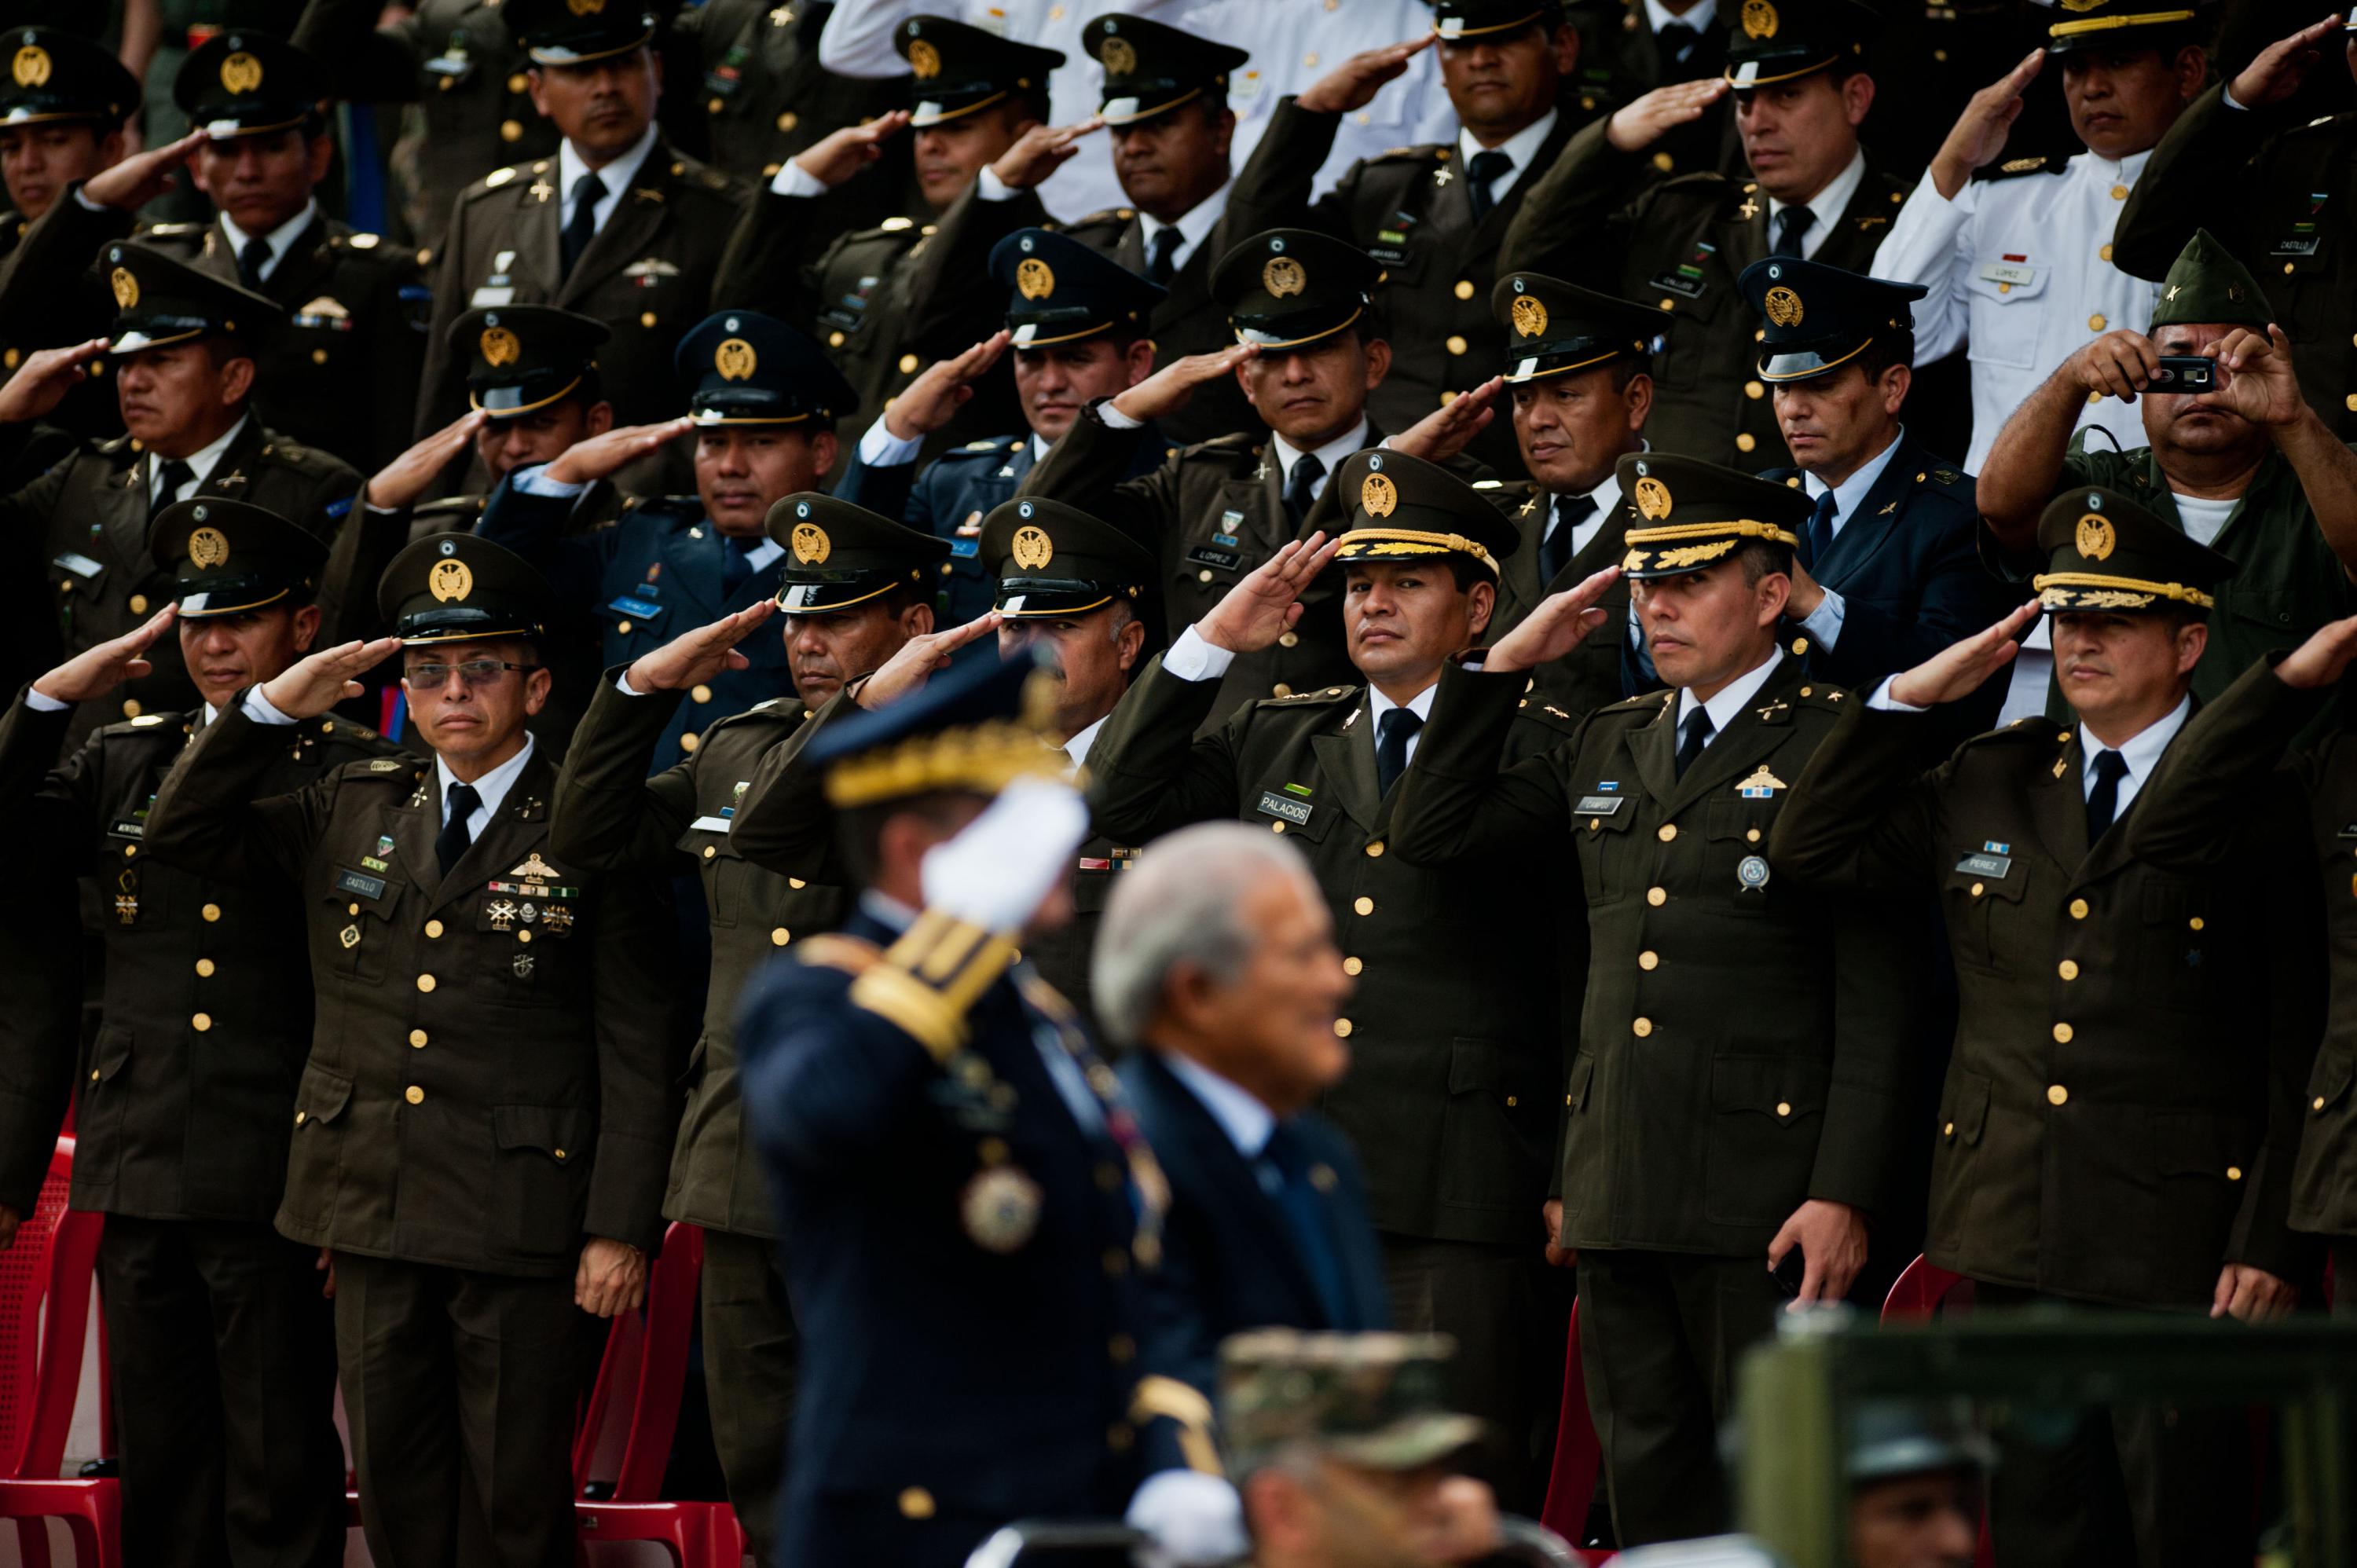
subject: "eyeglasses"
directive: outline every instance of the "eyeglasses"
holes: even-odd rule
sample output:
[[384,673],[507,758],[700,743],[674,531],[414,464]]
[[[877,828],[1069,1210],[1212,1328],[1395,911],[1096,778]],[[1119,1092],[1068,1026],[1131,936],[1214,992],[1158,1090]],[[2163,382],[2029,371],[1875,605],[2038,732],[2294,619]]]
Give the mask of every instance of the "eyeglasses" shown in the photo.
[[446,684],[454,670],[469,689],[483,687],[497,682],[504,671],[528,672],[543,667],[486,659],[470,660],[459,664],[421,663],[406,667],[404,679],[413,684],[426,687],[438,687]]

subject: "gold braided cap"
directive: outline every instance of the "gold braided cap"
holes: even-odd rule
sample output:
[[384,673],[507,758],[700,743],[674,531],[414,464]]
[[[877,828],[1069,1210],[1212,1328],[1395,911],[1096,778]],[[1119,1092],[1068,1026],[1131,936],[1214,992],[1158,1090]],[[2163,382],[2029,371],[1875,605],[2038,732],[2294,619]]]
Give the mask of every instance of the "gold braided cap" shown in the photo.
[[1456,532],[1444,533],[1397,528],[1372,527],[1350,530],[1338,540],[1337,560],[1368,560],[1433,555],[1452,553],[1470,555],[1496,575],[1501,573],[1498,563],[1479,541]]
[[1626,532],[1625,541],[1631,545],[1665,543],[1681,540],[1730,534],[1738,538],[1760,538],[1796,548],[1799,542],[1795,534],[1774,524],[1753,520],[1742,519],[1632,529]]
[[[2184,585],[2089,573],[2040,574],[2032,577],[2032,587],[2040,593],[2041,605],[2048,609],[2128,609],[2147,607],[2155,598],[2166,598],[2206,609],[2214,607],[2215,596]],[[2072,589],[2094,591],[2073,594]]]
[[2190,9],[2184,9],[2101,17],[2092,17],[2054,24],[2048,29],[2050,38],[2065,38],[2145,25],[2162,25],[2193,20],[2198,13]]

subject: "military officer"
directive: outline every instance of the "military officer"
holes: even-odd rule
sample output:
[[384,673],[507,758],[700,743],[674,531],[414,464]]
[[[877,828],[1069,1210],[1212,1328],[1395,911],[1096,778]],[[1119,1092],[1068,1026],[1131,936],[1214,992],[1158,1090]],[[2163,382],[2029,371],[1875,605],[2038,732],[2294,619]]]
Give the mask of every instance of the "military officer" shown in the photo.
[[823,494],[803,494],[777,503],[778,532],[827,541],[786,560],[779,596],[674,639],[599,684],[555,787],[550,848],[595,870],[661,875],[691,866],[702,881],[713,956],[702,1034],[693,1056],[664,1206],[665,1218],[703,1228],[702,1322],[706,1391],[729,1499],[763,1563],[776,1562],[776,1493],[784,1473],[785,1412],[792,1406],[798,1346],[763,1176],[742,1121],[734,1019],[740,991],[762,961],[796,940],[835,929],[849,908],[846,891],[803,861],[793,876],[757,867],[731,841],[729,829],[762,757],[793,736],[834,688],[816,681],[806,697],[780,693],[710,727],[695,753],[651,778],[650,766],[680,699],[728,668],[732,649],[781,612],[789,650],[814,621],[828,628],[840,665],[862,671],[880,665],[931,618],[889,613],[897,594],[903,608],[940,555],[938,542]]
[[[498,546],[463,533],[418,541],[388,566],[378,604],[393,637],[325,650],[254,688],[199,735],[160,789],[147,822],[147,852],[304,897],[317,1021],[291,1114],[293,1147],[276,1224],[288,1239],[325,1250],[334,1275],[337,1356],[369,1552],[388,1568],[451,1563],[485,1542],[498,1562],[558,1565],[576,1550],[570,1459],[581,1314],[609,1316],[641,1301],[673,1125],[665,1046],[673,1004],[661,950],[671,918],[648,884],[627,875],[589,875],[550,850],[548,814],[557,774],[522,725],[551,683],[534,654],[551,597],[531,567]],[[288,792],[257,797],[296,726],[315,726],[364,670],[400,649],[412,725],[431,763],[386,757],[344,766]]]
[[[2271,45],[2232,79],[2204,92],[2160,141],[2119,212],[2114,243],[2119,264],[2141,276],[2163,274],[2194,227],[2206,227],[2253,272],[2265,279],[2298,360],[2303,395],[2344,441],[2357,435],[2357,240],[2352,240],[2351,215],[2357,203],[2357,114],[2343,113],[2296,124],[2287,113],[2314,61],[2330,47],[2337,29],[2330,16]],[[2357,74],[2357,11],[2337,27],[2352,74]]]
[[[198,1564],[263,1558],[324,1568],[341,1562],[345,1527],[339,1441],[333,1427],[334,1330],[312,1251],[271,1229],[285,1178],[295,1099],[313,1023],[310,976],[285,968],[306,912],[286,889],[243,886],[208,866],[185,868],[145,854],[144,828],[160,781],[186,745],[248,685],[274,678],[309,650],[320,625],[313,596],[328,553],[320,540],[262,508],[212,497],[168,506],[149,532],[150,558],[170,578],[173,601],[126,635],[91,648],[31,683],[0,720],[0,795],[12,817],[84,879],[104,943],[102,1025],[80,1060],[72,1207],[107,1215],[99,1253],[124,1493],[124,1552],[145,1563]],[[158,710],[100,728],[53,768],[75,705],[105,695],[159,639],[176,639],[203,702],[184,714]],[[328,717],[273,749],[253,778],[256,792],[277,795],[395,749],[372,733]],[[46,1150],[57,1134],[72,1083],[59,1078],[45,1102],[9,1101],[8,1147]],[[70,1023],[33,1046],[70,1066],[76,1055]]]
[[[2207,68],[2192,13],[2148,9],[2122,0],[2100,0],[2053,23],[2045,52],[2034,51],[1968,104],[1878,248],[1870,270],[1875,275],[1925,285],[1930,296],[1916,308],[1918,357],[1924,364],[1946,359],[1962,344],[1970,357],[1973,433],[1964,468],[1982,472],[2006,419],[2054,365],[2106,328],[2145,329],[2158,296],[2158,287],[2113,262],[2112,231],[2154,147],[2201,87]],[[2062,77],[2061,90],[2084,151],[2063,160],[2031,155],[2002,161],[2012,117],[2050,57]],[[2138,409],[2105,397],[2087,401],[2079,423],[2104,425],[2122,448],[2138,444]],[[1974,174],[1994,163],[1996,170],[1981,181]]]
[[[624,665],[681,633],[779,594],[791,538],[774,524],[775,505],[785,497],[814,489],[835,460],[834,420],[851,405],[852,391],[816,346],[788,326],[748,310],[710,317],[680,340],[675,383],[688,389],[689,415],[652,426],[619,428],[582,444],[544,467],[521,468],[500,483],[476,528],[544,566],[564,605],[587,607],[601,618],[602,667]],[[651,762],[658,772],[693,752],[705,725],[783,693],[792,649],[763,640],[746,650],[747,665],[716,671],[672,717]],[[572,532],[573,510],[588,487],[622,470],[649,449],[693,429],[697,494],[628,504],[615,527]]]
[[[118,161],[124,154],[124,124],[139,104],[140,86],[111,51],[83,38],[54,27],[11,28],[0,39],[9,57],[9,70],[0,81],[0,179],[12,211],[0,220],[0,262],[11,254],[30,227],[79,182]],[[27,346],[12,336],[0,353],[19,355]]]
[[[1549,932],[1525,857],[1511,854],[1432,870],[1392,853],[1398,781],[1429,715],[1441,664],[1486,635],[1502,562],[1520,545],[1516,528],[1479,492],[1439,467],[1394,452],[1365,451],[1345,460],[1335,478],[1350,521],[1337,542],[1290,542],[1242,581],[1146,669],[1102,730],[1090,757],[1097,828],[1119,839],[1141,843],[1190,822],[1225,818],[1263,825],[1302,848],[1330,907],[1357,994],[1332,1031],[1348,1041],[1356,1064],[1320,1104],[1359,1147],[1386,1151],[1369,1174],[1368,1207],[1383,1240],[1396,1324],[1452,1334],[1465,1348],[1461,1395],[1506,1436],[1487,1462],[1510,1506],[1533,1506],[1545,1455],[1530,1452],[1546,1391],[1558,1388],[1566,1303],[1536,1247],[1562,1060]],[[1252,702],[1216,725],[1225,665],[1273,644],[1300,618],[1297,596],[1321,565],[1340,554],[1347,652],[1362,682]]]
[[[937,361],[861,436],[856,456],[836,489],[837,495],[950,541],[936,604],[943,625],[961,625],[991,609],[998,581],[980,545],[985,522],[1091,403],[1134,387],[1150,370],[1157,348],[1149,326],[1165,291],[1070,237],[1039,229],[1026,229],[1002,240],[991,253],[990,274],[1006,292],[1006,332],[953,359]],[[923,439],[952,417],[961,388],[970,387],[1009,348],[1028,434],[973,441],[919,471]],[[1124,478],[1135,478],[1162,462],[1171,448],[1151,440],[1140,444]]]
[[[1236,181],[1230,201],[1242,233],[1281,225],[1307,227],[1337,235],[1367,252],[1383,270],[1372,296],[1392,336],[1394,369],[1368,398],[1372,417],[1392,430],[1405,430],[1465,387],[1487,381],[1502,368],[1491,353],[1485,316],[1501,242],[1526,196],[1569,140],[1575,124],[1557,106],[1562,80],[1577,55],[1577,37],[1553,0],[1436,0],[1438,65],[1460,123],[1450,143],[1402,148],[1358,165],[1328,194],[1310,201],[1311,180],[1340,121],[1370,99],[1382,79],[1366,56],[1354,57],[1278,111]],[[1498,467],[1512,461],[1511,432],[1495,425],[1474,441],[1475,455]]]
[[1168,1187],[1118,1088],[1070,1006],[1017,961],[1017,944],[1042,917],[1088,828],[1086,809],[1071,786],[1034,775],[1063,767],[1035,717],[1051,699],[1025,692],[1039,672],[1017,663],[959,665],[899,701],[825,726],[802,754],[821,769],[848,859],[861,870],[859,904],[838,936],[806,940],[752,984],[739,1018],[745,1104],[791,1244],[780,1253],[804,1337],[779,1552],[784,1562],[958,1564],[990,1530],[1017,1516],[1102,1517],[1121,1510],[1142,1474],[1185,1466],[1232,1517],[1208,1433],[1209,1401],[1156,1364],[1138,1280],[1158,1267]]
[[1648,146],[1647,167],[1635,177],[1658,181],[1671,176],[1714,170],[1741,178],[1748,170],[1742,143],[1724,92],[1708,86],[1720,79],[1727,61],[1728,32],[1720,23],[1717,0],[1618,0],[1617,4],[1574,5],[1570,13],[1580,35],[1577,79],[1583,112],[1615,112],[1667,87],[1696,106],[1695,114],[1678,119]]
[[[19,562],[45,575],[56,597],[59,646],[70,656],[136,628],[170,596],[170,579],[147,555],[145,540],[151,520],[175,500],[214,495],[264,507],[317,537],[329,538],[341,525],[359,487],[359,475],[338,459],[291,441],[265,425],[249,403],[257,379],[253,341],[275,325],[271,301],[135,242],[107,244],[96,259],[117,303],[110,338],[32,355],[0,391],[0,427],[23,427],[47,413],[102,353],[112,367],[128,435],[84,448],[0,503],[0,529]],[[165,643],[152,669],[77,710],[64,740],[70,751],[102,723],[187,707],[194,695],[176,643]],[[322,606],[330,628],[339,623],[344,607]]]
[[[1074,155],[1091,123],[1053,129],[1043,124],[1047,75],[1064,57],[939,16],[919,16],[901,23],[896,39],[917,79],[915,109],[841,132],[788,161],[745,214],[720,269],[720,297],[776,314],[823,340],[857,392],[856,425],[865,430],[931,361],[962,352],[995,330],[999,309],[985,263],[997,241],[1048,216],[1032,187]],[[858,175],[881,155],[884,139],[911,130],[919,185],[931,221],[898,214],[871,228],[856,227],[873,212]],[[927,456],[1017,422],[1004,372],[980,382],[959,418],[930,438]]]
[[[672,353],[683,331],[711,311],[720,253],[748,195],[730,177],[673,153],[653,123],[658,78],[650,50],[655,18],[627,3],[576,13],[561,0],[509,0],[500,15],[529,59],[533,101],[565,137],[555,156],[496,169],[461,195],[452,216],[435,285],[436,306],[415,422],[418,435],[444,425],[464,410],[464,359],[449,346],[449,324],[468,309],[549,303],[603,322],[611,334],[599,360],[619,423],[634,425],[664,417],[673,405]],[[660,456],[629,479],[656,490],[680,466]]]
[[[1983,1309],[2052,1302],[2266,1319],[2287,1313],[2317,1260],[2287,1222],[2300,1101],[2322,1020],[2315,891],[2302,869],[2305,814],[2287,778],[2204,827],[2235,846],[2210,873],[2193,877],[2136,860],[2129,846],[2149,788],[2193,709],[2190,682],[2230,562],[2118,489],[2077,484],[2056,497],[2040,516],[2038,603],[1897,676],[1845,714],[1797,781],[1769,852],[1779,875],[1835,897],[1939,892],[1960,989],[1959,1023],[1937,1127],[1926,1257],[1974,1281]],[[2252,1549],[2249,1492],[2202,1478],[2249,1473],[2249,1427],[2241,1411],[2124,1405],[2084,1412],[2064,1430],[2009,1433],[1989,1504],[1995,1551],[2003,1562],[2217,1562]],[[2009,658],[2039,606],[2053,618],[2074,724],[2034,717],[1970,741],[1930,774],[1924,711],[1974,691]]]
[[[1306,530],[1344,458],[1385,438],[1367,414],[1366,397],[1386,374],[1393,358],[1369,299],[1381,269],[1355,245],[1311,231],[1280,230],[1253,236],[1222,258],[1213,272],[1212,290],[1230,311],[1237,348],[1178,361],[1115,398],[1092,404],[1021,484],[1018,493],[1047,496],[1121,522],[1158,555],[1161,623],[1148,631],[1160,645],[1215,607],[1238,582]],[[1297,625],[1229,665],[1217,701],[1200,719],[1208,732],[1248,703],[1344,681],[1349,674],[1337,600],[1321,584]],[[1122,478],[1154,436],[1149,424],[1183,404],[1194,387],[1232,377],[1245,390],[1264,424],[1180,449],[1149,475]]]
[[[818,57],[819,38],[834,8],[831,0],[802,5],[775,5],[767,0],[708,0],[683,9],[671,24],[675,38],[693,51],[709,147],[709,163],[747,182],[774,178],[785,161],[844,126],[866,123],[902,105],[900,82],[864,81],[823,70]],[[907,177],[905,151],[896,172]]]
[[1576,1254],[1586,1384],[1617,1536],[1624,1546],[1717,1532],[1729,1507],[1716,1440],[1742,1350],[1769,1334],[1780,1305],[1841,1299],[1866,1259],[1869,1219],[1884,1209],[1904,1130],[1903,942],[1885,918],[1795,889],[1765,858],[1781,793],[1843,710],[1845,693],[1811,677],[1781,648],[1778,626],[1805,501],[1793,489],[1658,451],[1620,457],[1616,477],[1639,510],[1621,568],[1667,691],[1596,710],[1569,741],[1501,771],[1498,758],[1530,670],[1576,645],[1614,568],[1552,598],[1480,660],[1447,660],[1429,729],[1397,795],[1390,837],[1394,858],[1436,868],[1490,858],[1512,865],[1547,833],[1576,840],[1591,944],[1587,993],[1563,1105],[1560,1199],[1546,1205],[1550,1244]]
[[1787,0],[1731,15],[1725,83],[1751,166],[1749,178],[1702,171],[1653,183],[1645,154],[1663,127],[1678,122],[1674,102],[1658,98],[1628,106],[1577,134],[1521,208],[1497,259],[1501,273],[1533,268],[1626,297],[1654,302],[1667,317],[1669,345],[1654,364],[1655,397],[1648,434],[1653,446],[1758,471],[1779,464],[1782,446],[1772,406],[1751,362],[1754,328],[1736,281],[1749,263],[1770,254],[1794,255],[1863,273],[1907,192],[1857,146],[1857,130],[1877,93],[1864,66],[1876,16],[1856,0]]

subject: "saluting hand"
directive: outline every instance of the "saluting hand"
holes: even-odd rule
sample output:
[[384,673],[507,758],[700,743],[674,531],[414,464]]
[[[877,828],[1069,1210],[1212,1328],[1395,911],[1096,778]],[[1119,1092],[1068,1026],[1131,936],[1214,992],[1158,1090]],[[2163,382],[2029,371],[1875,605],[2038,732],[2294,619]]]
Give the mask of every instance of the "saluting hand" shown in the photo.
[[634,461],[651,453],[693,427],[693,418],[683,416],[655,424],[615,428],[576,444],[546,466],[543,474],[554,483],[581,484],[608,478]]
[[624,675],[631,690],[643,693],[690,689],[724,671],[749,669],[750,658],[737,650],[737,644],[772,617],[779,607],[774,600],[765,599],[705,626],[694,628],[632,661]]
[[1927,708],[1963,698],[1978,689],[2018,653],[2021,639],[2041,608],[2035,599],[2015,609],[1995,625],[1953,644],[1929,660],[1889,679],[1889,695],[1893,701],[1912,708]]
[[934,433],[950,424],[959,409],[975,395],[974,385],[1002,356],[1013,335],[1004,328],[955,357],[934,361],[892,402],[882,417],[887,432],[897,440],[913,440]]
[[1037,186],[1080,152],[1079,138],[1103,128],[1106,123],[1100,114],[1071,125],[1056,128],[1035,124],[990,166],[994,174],[1010,189],[1028,189]]
[[1182,357],[1113,398],[1111,406],[1125,416],[1143,422],[1154,420],[1184,405],[1197,387],[1232,375],[1237,368],[1259,355],[1257,345],[1243,344],[1210,353]]
[[1261,565],[1240,580],[1195,627],[1198,635],[1210,645],[1241,654],[1257,651],[1273,646],[1305,613],[1298,596],[1332,558],[1339,547],[1339,539],[1329,542],[1322,531],[1304,540],[1290,541]]
[[81,188],[82,196],[95,205],[133,211],[169,192],[178,182],[173,172],[186,164],[209,139],[207,132],[200,127],[165,145],[130,156],[87,178]]
[[1460,453],[1497,416],[1493,403],[1505,384],[1502,377],[1495,377],[1464,392],[1420,420],[1407,431],[1388,440],[1390,448],[1429,462],[1442,463]]
[[413,505],[443,469],[468,446],[490,416],[480,410],[471,410],[467,414],[416,442],[371,478],[365,487],[363,504],[378,510],[395,510]]
[[2285,685],[2297,689],[2317,689],[2336,684],[2357,654],[2357,616],[2325,624],[2276,664],[2274,673]]
[[793,161],[808,175],[831,188],[843,183],[882,156],[882,143],[909,125],[910,115],[907,111],[894,110],[863,124],[846,126],[833,133],[796,156]]
[[980,637],[994,632],[1003,618],[995,609],[956,628],[912,638],[859,686],[853,698],[856,705],[866,708],[881,707],[922,687],[932,673],[948,668],[952,653]]
[[1365,107],[1383,86],[1402,75],[1415,55],[1434,45],[1436,35],[1428,33],[1417,38],[1356,53],[1297,96],[1297,105],[1306,112],[1345,114]]
[[2190,406],[2222,408],[2258,424],[2280,429],[2310,416],[2292,364],[2289,339],[2275,323],[2269,323],[2264,336],[2240,327],[2201,349],[2202,356],[2216,360],[2219,373],[2212,390],[2193,395]]
[[1953,200],[1975,170],[1994,161],[2003,152],[2012,126],[2025,108],[2024,94],[2042,69],[2046,52],[2042,48],[2032,50],[1998,81],[1975,92],[1936,153],[1929,168],[1942,199]]
[[51,413],[71,389],[85,379],[84,366],[105,351],[111,339],[102,337],[70,346],[36,351],[30,354],[0,389],[0,424],[29,423]]
[[577,1265],[575,1292],[577,1307],[597,1317],[611,1317],[621,1312],[638,1308],[644,1300],[648,1266],[646,1254],[635,1246],[611,1239],[592,1237],[584,1247]]
[[1571,587],[1545,597],[1528,617],[1485,654],[1481,667],[1489,672],[1502,673],[1529,670],[1565,657],[1596,628],[1603,625],[1609,612],[1598,607],[1598,601],[1622,575],[1619,566],[1608,566]]
[[167,603],[132,631],[86,650],[34,681],[32,690],[55,701],[76,703],[102,695],[126,680],[141,678],[153,672],[145,652],[177,617],[177,604]]
[[1646,148],[1672,130],[1696,120],[1728,90],[1724,78],[1716,76],[1666,85],[1651,91],[1614,112],[1607,124],[1606,137],[1610,146],[1624,153],[1633,153]]
[[2235,102],[2252,110],[2285,102],[2298,91],[2310,69],[2321,59],[2321,46],[2328,36],[2341,29],[2340,16],[2330,14],[2261,51],[2233,81],[2228,90]]
[[356,677],[398,651],[403,644],[399,636],[366,641],[351,641],[311,654],[261,687],[261,694],[274,709],[298,721],[324,714],[342,701],[361,696],[364,691]]

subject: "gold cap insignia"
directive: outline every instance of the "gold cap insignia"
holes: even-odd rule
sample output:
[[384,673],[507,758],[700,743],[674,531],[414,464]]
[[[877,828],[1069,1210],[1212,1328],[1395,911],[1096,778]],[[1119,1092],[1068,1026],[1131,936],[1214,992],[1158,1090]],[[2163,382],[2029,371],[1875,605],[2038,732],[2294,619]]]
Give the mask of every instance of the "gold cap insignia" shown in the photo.
[[2074,542],[2078,553],[2087,560],[2099,562],[2110,557],[2115,546],[2115,532],[2112,524],[2100,515],[2091,512],[2082,516],[2076,524]]
[[224,534],[212,527],[199,527],[190,534],[188,543],[188,559],[199,569],[209,570],[224,563],[230,555],[230,545]]
[[1548,321],[1548,314],[1543,303],[1531,295],[1518,295],[1512,303],[1510,313],[1513,328],[1519,336],[1535,338],[1544,333]]
[[520,340],[513,332],[504,328],[492,327],[482,332],[479,344],[483,358],[492,367],[501,367],[519,359],[521,349]]
[[16,51],[12,62],[12,76],[15,82],[20,87],[38,87],[46,84],[51,74],[52,63],[49,55],[38,45],[27,44]]
[[1135,73],[1138,64],[1135,49],[1128,40],[1116,37],[1109,37],[1103,42],[1100,54],[1101,62],[1107,75],[1128,76]]
[[1017,564],[1026,570],[1036,571],[1048,565],[1053,558],[1052,541],[1045,530],[1035,525],[1028,525],[1017,530],[1011,540],[1010,553]]
[[791,533],[791,547],[797,563],[805,565],[822,564],[831,554],[831,541],[823,528],[813,522],[802,521],[796,524]]
[[913,39],[909,46],[908,56],[914,75],[920,80],[929,80],[939,75],[942,69],[942,60],[938,49],[931,43],[922,39]]
[[1298,262],[1284,255],[1271,258],[1264,266],[1262,276],[1264,286],[1270,295],[1280,298],[1302,293],[1307,282],[1306,272]]
[[576,16],[583,16],[602,13],[606,0],[566,0],[568,12]]
[[224,88],[233,95],[250,92],[261,86],[264,70],[259,59],[244,50],[230,53],[223,60],[220,69],[220,79]]
[[1659,479],[1649,477],[1638,479],[1634,487],[1634,499],[1641,514],[1648,520],[1656,521],[1669,517],[1673,505],[1672,495],[1667,486]]
[[1398,500],[1396,487],[1391,479],[1380,473],[1371,473],[1361,481],[1361,506],[1371,517],[1387,517],[1395,511]]
[[1763,302],[1764,313],[1770,323],[1779,327],[1787,328],[1798,325],[1803,318],[1803,304],[1797,293],[1788,287],[1780,285],[1768,290]]
[[1741,25],[1747,37],[1755,39],[1773,38],[1781,24],[1779,15],[1770,0],[1745,0],[1741,9]]
[[437,602],[463,601],[470,595],[473,584],[473,573],[465,562],[451,557],[436,562],[428,573],[428,591]]
[[1017,285],[1023,298],[1035,300],[1048,297],[1053,293],[1055,279],[1051,267],[1045,262],[1037,258],[1027,258],[1018,263],[1017,271]]
[[740,338],[731,338],[722,341],[716,349],[714,364],[717,373],[726,381],[745,381],[753,374],[757,365],[757,353],[749,343]]
[[128,311],[137,305],[140,295],[140,289],[136,279],[128,269],[118,266],[112,271],[110,277],[111,289],[119,309]]

